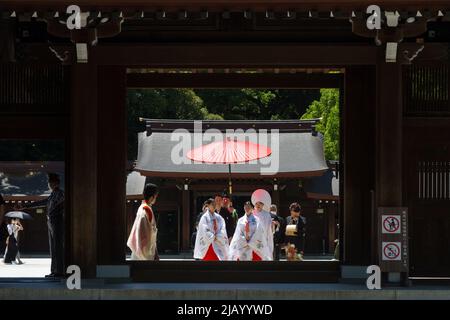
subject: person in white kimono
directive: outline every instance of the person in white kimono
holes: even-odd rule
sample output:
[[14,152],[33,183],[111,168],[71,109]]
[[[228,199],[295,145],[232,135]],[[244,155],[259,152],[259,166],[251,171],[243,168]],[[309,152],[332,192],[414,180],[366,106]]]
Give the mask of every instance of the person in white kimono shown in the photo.
[[263,227],[267,244],[269,250],[272,254],[272,258],[269,260],[273,260],[273,251],[274,247],[273,236],[274,228],[272,227],[273,223],[272,221],[272,217],[269,211],[271,203],[271,196],[266,190],[262,189],[256,189],[253,193],[251,198],[252,202],[255,207],[254,211],[254,215],[260,220],[260,222]]
[[230,259],[238,261],[253,261],[272,260],[272,254],[268,247],[264,229],[259,219],[254,216],[252,203],[247,201],[244,205],[245,215],[238,220],[235,232],[230,245]]
[[214,212],[215,206],[214,199],[208,199],[205,203],[207,208],[205,213],[202,216],[199,222],[198,227],[194,250],[194,258],[197,259],[207,261],[221,261],[228,260],[229,244],[224,219],[218,214]]
[[153,184],[147,184],[144,188],[144,199],[137,212],[135,220],[126,245],[132,250],[131,260],[160,260],[157,251],[157,222],[152,208],[158,196],[158,187]]

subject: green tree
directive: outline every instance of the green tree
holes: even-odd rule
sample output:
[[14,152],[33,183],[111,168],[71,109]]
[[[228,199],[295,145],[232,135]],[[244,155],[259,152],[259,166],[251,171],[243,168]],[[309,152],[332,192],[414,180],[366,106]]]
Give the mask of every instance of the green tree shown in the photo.
[[220,89],[216,90],[206,89],[199,89],[194,92],[203,100],[208,112],[219,116],[224,119],[231,120],[261,119],[263,109],[267,109],[269,104],[276,96],[271,91],[267,90],[239,89]]
[[204,119],[208,112],[201,98],[191,89],[153,89],[149,90],[137,89],[128,91],[128,114],[131,119],[137,119],[141,117],[160,119]]
[[139,118],[168,119],[175,119],[202,120],[209,116],[208,111],[204,106],[202,99],[191,89],[134,89],[128,91],[127,106],[128,110],[127,114],[128,118],[128,155],[129,159],[136,159],[137,155],[137,133],[145,130],[144,124],[139,122]]
[[318,132],[322,133],[324,137],[324,148],[325,158],[328,160],[339,160],[339,126],[340,122],[339,109],[339,89],[321,89],[320,91],[321,95],[319,100],[315,100],[308,108],[305,114],[300,119],[306,119],[321,118],[321,119],[316,128]]
[[288,119],[299,119],[306,111],[309,105],[315,100],[320,99],[320,90],[318,89],[310,90],[312,89],[276,89],[271,91],[275,94],[275,98],[270,102],[269,107],[262,116],[265,119],[279,120]]

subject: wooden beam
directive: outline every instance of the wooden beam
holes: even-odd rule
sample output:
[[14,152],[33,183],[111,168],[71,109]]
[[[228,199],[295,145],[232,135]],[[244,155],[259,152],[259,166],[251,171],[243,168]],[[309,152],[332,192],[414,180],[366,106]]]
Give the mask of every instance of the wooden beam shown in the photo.
[[375,67],[352,67],[346,69],[345,90],[345,104],[342,110],[343,152],[342,163],[343,173],[341,177],[343,181],[342,196],[343,220],[339,221],[343,232],[343,257],[343,263],[349,265],[365,265],[370,263],[371,243],[370,231],[372,226],[371,219],[371,191],[374,187],[374,142],[375,82]]
[[[254,182],[247,182],[244,184],[233,183],[233,192],[251,192],[259,188],[262,188],[268,190],[272,190],[273,186],[271,184],[262,182],[263,181],[258,180]],[[190,189],[199,192],[209,192],[213,193],[218,191],[216,190],[223,190],[227,188],[227,181],[224,179],[222,184],[215,182],[217,183],[208,184],[190,185]]]
[[5,161],[0,161],[0,171],[4,173],[11,173],[11,172],[15,173],[27,171],[38,171],[55,172],[64,170],[64,161]]
[[173,130],[180,129],[188,130],[190,132],[194,132],[194,130],[200,130],[216,129],[225,132],[229,129],[241,129],[246,130],[250,129],[259,130],[271,130],[276,129],[282,132],[313,132],[315,126],[319,121],[319,119],[297,120],[279,120],[275,121],[267,120],[235,120],[231,121],[225,120],[203,120],[201,128],[197,128],[194,120],[160,119],[152,119],[140,118],[141,121],[146,123],[146,128],[148,133],[155,132],[172,132]]
[[98,69],[98,161],[98,187],[97,191],[98,203],[97,217],[98,221],[97,236],[97,248],[98,264],[105,265],[121,264],[125,262],[126,230],[125,224],[126,208],[126,176],[127,154],[126,107],[126,79],[125,68],[108,66],[103,66]]
[[[94,1],[86,0],[78,0],[76,4],[86,9],[116,9],[120,8],[131,9],[176,10],[186,10],[190,9],[203,10],[227,10],[231,11],[240,10],[253,10],[262,11],[276,8],[277,10],[308,9],[312,9],[320,11],[326,11],[342,9],[364,10],[374,2],[370,0],[292,0],[200,0],[193,1],[179,0],[98,0]],[[379,0],[376,4],[385,9],[393,9],[397,10],[401,9],[446,8],[450,7],[447,0]],[[57,8],[64,9],[74,1],[62,0],[2,0],[0,5],[5,8],[29,9],[46,8]]]
[[76,64],[71,67],[71,127],[70,160],[70,174],[69,178],[70,190],[70,227],[71,239],[69,249],[69,263],[80,266],[83,279],[96,277],[97,253],[97,211],[98,207],[97,198],[97,119],[97,67],[91,64]]
[[191,232],[190,234],[191,229],[190,214],[190,191],[188,190],[184,190],[183,188],[182,195],[182,215],[181,219],[182,227],[182,238],[181,249],[184,250],[189,250],[190,248],[190,238]]
[[[135,169],[143,175],[150,177],[173,178],[185,178],[202,179],[206,179],[211,178],[211,173],[191,172],[174,172],[146,171]],[[274,178],[289,178],[312,177],[321,176],[327,170],[320,170],[316,171],[294,172],[286,172],[278,173],[269,177]],[[256,173],[237,173],[233,172],[233,177],[238,179],[241,178],[257,179],[261,177],[266,178],[269,176],[262,176]],[[224,172],[225,173],[214,173],[214,178],[228,178],[229,174]]]
[[191,67],[232,68],[254,67],[258,68],[271,67],[283,67],[320,66],[324,67],[350,65],[364,65],[376,63],[377,51],[375,46],[371,45],[333,44],[322,45],[314,44],[288,44],[284,43],[244,44],[240,43],[218,44],[133,44],[123,44],[107,44],[96,46],[92,50],[90,59],[94,60],[100,65],[120,65],[132,67],[160,67],[187,68]]
[[0,115],[0,139],[63,139],[69,134],[68,130],[69,120],[68,116],[54,115],[39,116],[33,115]]
[[[429,63],[433,64],[440,63],[448,63],[450,55],[448,48],[448,43],[426,43],[422,52],[418,53],[417,57],[412,60],[412,63]],[[401,61],[407,62],[408,59],[404,58],[405,54],[409,59],[414,55],[421,46],[416,43],[403,43],[399,45],[399,59]]]
[[293,74],[253,74],[249,73],[245,74],[239,73],[231,74],[222,73],[204,74],[200,73],[192,74],[179,74],[133,73],[127,74],[127,87],[130,88],[273,88],[294,89],[301,88],[308,89],[331,88],[338,88],[343,78],[343,74],[309,74],[305,73]]
[[325,282],[337,282],[340,274],[340,263],[337,261],[302,261],[301,263],[285,261],[264,261],[256,263],[251,261],[241,261],[238,263],[232,261],[160,261],[157,263],[145,261],[130,261],[131,271],[131,278],[136,282],[178,282],[203,283],[207,282],[226,283],[237,283],[241,282],[246,283],[274,283]]
[[384,63],[383,53],[380,51],[380,61],[377,67],[377,93],[378,101],[376,117],[376,123],[377,139],[376,143],[377,157],[376,177],[377,177],[376,189],[377,201],[377,206],[384,206],[391,207],[402,206],[402,119],[403,115],[402,100],[402,69],[400,64],[394,63]]

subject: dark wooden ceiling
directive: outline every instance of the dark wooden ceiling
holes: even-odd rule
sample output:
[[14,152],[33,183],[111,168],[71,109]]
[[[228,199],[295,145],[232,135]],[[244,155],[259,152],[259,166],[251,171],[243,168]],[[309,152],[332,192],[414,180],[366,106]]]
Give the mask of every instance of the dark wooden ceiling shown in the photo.
[[[75,2],[84,8],[93,9],[147,9],[180,10],[193,9],[197,10],[201,9],[216,10],[245,10],[249,9],[263,11],[276,8],[281,9],[295,9],[334,10],[338,9],[363,10],[369,5],[376,4],[371,0],[125,0],[79,0]],[[443,0],[379,0],[375,3],[389,10],[398,10],[402,9],[411,10],[426,9],[424,8],[437,9],[450,8],[449,1]],[[69,5],[74,4],[73,1],[63,0],[0,0],[0,7],[8,8],[27,9],[35,10],[41,8],[52,9],[56,8],[61,10]]]

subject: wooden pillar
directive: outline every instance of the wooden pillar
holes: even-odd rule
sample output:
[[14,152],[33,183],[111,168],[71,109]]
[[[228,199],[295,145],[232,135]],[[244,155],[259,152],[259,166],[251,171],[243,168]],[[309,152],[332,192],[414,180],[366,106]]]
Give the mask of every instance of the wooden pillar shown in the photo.
[[[377,89],[376,134],[376,184],[375,197],[376,207],[398,207],[402,206],[403,191],[402,188],[402,155],[403,151],[402,144],[402,118],[403,114],[402,105],[402,65],[398,63],[386,63],[384,60],[384,52],[380,49],[380,58],[377,64]],[[386,280],[395,282],[407,280],[407,274],[403,273],[398,280],[390,279],[388,273]],[[376,221],[377,215],[374,215],[374,220]],[[397,274],[391,273],[394,277]],[[378,229],[374,227],[374,232]]]
[[69,254],[70,264],[75,264],[80,267],[83,278],[95,278],[97,258],[96,236],[97,230],[97,125],[97,66],[91,63],[86,64],[74,64],[71,68],[71,107],[70,118],[71,128],[69,189],[70,193],[70,231]]
[[377,93],[378,101],[377,105],[376,122],[377,141],[376,144],[377,159],[376,176],[376,202],[377,206],[402,206],[402,88],[402,68],[400,64],[396,63],[387,63],[380,59],[377,68]]
[[327,225],[328,241],[328,250],[329,254],[334,252],[335,245],[334,241],[337,239],[336,230],[336,212],[337,204],[333,203],[330,203],[325,212],[326,212],[327,222],[326,220]]
[[342,212],[340,224],[343,234],[342,258],[345,265],[366,265],[370,263],[372,246],[371,231],[372,224],[371,213],[371,191],[374,187],[374,149],[375,139],[374,135],[375,117],[375,101],[376,79],[375,67],[370,66],[346,67],[345,82],[345,104],[342,110],[342,133],[343,145],[341,165],[343,193],[341,208]]
[[184,250],[189,250],[190,248],[190,232],[191,228],[190,215],[190,191],[183,188],[182,195],[182,244],[181,249]]
[[97,189],[98,201],[97,217],[98,221],[97,240],[97,247],[98,265],[104,265],[121,264],[125,263],[126,236],[126,172],[127,150],[126,105],[126,71],[124,67],[102,66],[98,68],[98,155],[98,185]]

